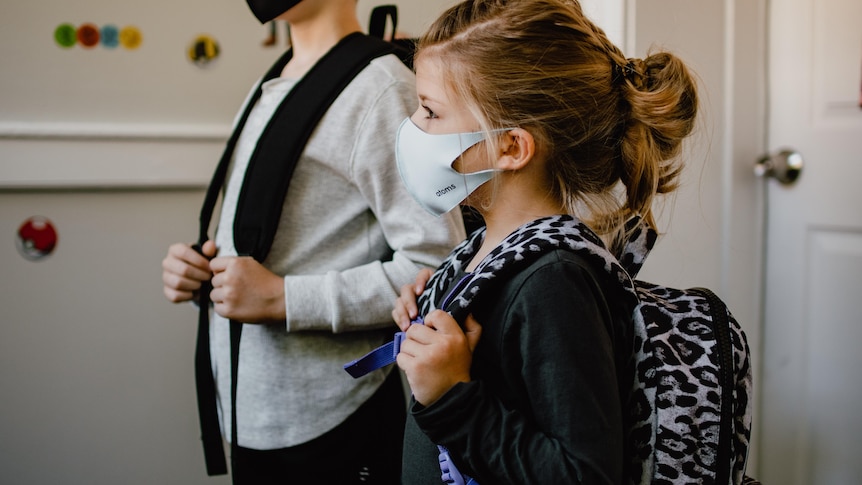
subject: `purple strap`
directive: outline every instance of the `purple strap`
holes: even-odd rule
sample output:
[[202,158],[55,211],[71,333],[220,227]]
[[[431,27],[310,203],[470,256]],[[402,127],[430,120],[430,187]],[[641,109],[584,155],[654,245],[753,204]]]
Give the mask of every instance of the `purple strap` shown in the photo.
[[452,460],[447,448],[441,445],[437,445],[439,452],[438,459],[441,472],[442,473],[441,478],[444,483],[454,485],[479,485],[475,480],[459,471]]
[[360,358],[347,363],[343,367],[352,377],[357,378],[361,377],[373,371],[389,365],[396,361],[397,355],[400,351],[400,345],[404,337],[404,332],[397,332],[394,336],[394,340],[385,344],[370,352]]
[[[361,377],[373,371],[391,364],[395,362],[400,351],[401,344],[405,337],[405,332],[396,332],[392,341],[379,347],[360,358],[347,363],[343,365],[344,370],[348,372],[352,377],[357,378]],[[422,318],[419,317],[411,322],[411,324],[423,324]]]
[[[358,359],[354,360],[343,365],[344,370],[348,372],[352,377],[357,378],[364,376],[373,371],[391,364],[395,362],[400,351],[401,343],[405,337],[404,332],[397,332],[394,336],[394,340],[381,346]],[[444,300],[442,307],[446,308],[454,295],[463,288],[472,275],[468,273],[459,280]],[[423,320],[421,316],[411,322],[411,324],[424,324]]]
[[[361,357],[343,365],[344,370],[348,372],[353,378],[359,378],[373,371],[391,364],[395,362],[405,336],[405,332],[396,332],[393,341],[383,345]],[[479,485],[476,481],[469,477],[460,473],[451,458],[447,449],[441,445],[437,445],[440,452],[438,456],[443,482],[447,484],[460,485]],[[445,308],[455,294],[463,288],[472,275],[468,273],[459,280],[444,300],[442,307]],[[421,316],[413,320],[410,324],[424,324]]]

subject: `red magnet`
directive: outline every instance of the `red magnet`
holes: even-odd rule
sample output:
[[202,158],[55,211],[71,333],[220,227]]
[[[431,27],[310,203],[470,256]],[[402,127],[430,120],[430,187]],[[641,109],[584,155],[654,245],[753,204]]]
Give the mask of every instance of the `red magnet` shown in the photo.
[[34,261],[39,260],[51,254],[54,250],[56,246],[58,237],[55,228],[50,220],[44,217],[38,216],[28,218],[19,228],[17,240],[16,240],[19,252],[26,258]]
[[80,26],[77,31],[78,42],[84,47],[91,48],[99,44],[100,40],[100,32],[97,26],[88,23]]

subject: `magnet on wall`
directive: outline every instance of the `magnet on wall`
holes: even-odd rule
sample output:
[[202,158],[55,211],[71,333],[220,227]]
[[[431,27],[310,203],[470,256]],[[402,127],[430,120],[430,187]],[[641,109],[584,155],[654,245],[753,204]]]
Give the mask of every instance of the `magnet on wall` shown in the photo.
[[77,39],[80,45],[86,48],[92,48],[99,44],[100,40],[100,31],[98,27],[91,23],[87,23],[78,27],[77,32]]
[[57,26],[54,32],[54,38],[56,42],[60,47],[67,48],[73,47],[77,41],[77,30],[73,25],[66,23]]
[[206,67],[220,55],[220,48],[218,42],[212,37],[208,35],[198,35],[187,49],[187,55],[190,61],[199,67]]
[[102,45],[106,48],[112,49],[117,47],[119,44],[119,30],[116,26],[112,25],[106,25],[101,28],[100,35]]
[[100,28],[92,23],[86,23],[76,28],[75,26],[69,23],[63,23],[54,29],[54,40],[60,47],[68,49],[78,45],[87,49],[92,49],[99,45],[107,49],[114,49],[119,45],[128,50],[134,50],[139,48],[143,40],[143,35],[137,27],[127,26],[121,29],[111,24],[105,25]]
[[134,26],[127,26],[119,31],[119,43],[125,48],[129,50],[134,50],[140,47],[140,46],[143,41],[143,36],[141,30]]
[[16,243],[19,253],[28,260],[37,261],[42,259],[52,254],[57,244],[58,237],[57,232],[52,222],[47,218],[40,216],[33,216],[24,221],[19,228],[17,234]]

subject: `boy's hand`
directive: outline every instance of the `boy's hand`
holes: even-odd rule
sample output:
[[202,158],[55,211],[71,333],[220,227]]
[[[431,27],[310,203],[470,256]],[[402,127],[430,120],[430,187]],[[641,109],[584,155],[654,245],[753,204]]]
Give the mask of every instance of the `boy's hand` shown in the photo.
[[192,300],[204,281],[209,280],[212,276],[208,260],[216,255],[217,250],[214,241],[207,241],[202,248],[202,254],[197,252],[190,244],[178,243],[170,246],[167,255],[162,261],[163,275],[163,292],[168,300],[175,303]]
[[284,279],[264,267],[252,257],[243,256],[241,257],[217,257],[208,263],[213,273],[212,283],[213,289],[210,295],[215,311],[223,317],[243,322],[254,323],[279,322],[285,320],[285,308]]

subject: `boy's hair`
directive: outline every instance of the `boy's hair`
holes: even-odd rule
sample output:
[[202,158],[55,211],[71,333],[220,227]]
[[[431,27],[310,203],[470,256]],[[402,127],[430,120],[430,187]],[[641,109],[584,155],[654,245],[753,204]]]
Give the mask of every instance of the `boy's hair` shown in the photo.
[[677,186],[681,165],[677,160],[683,139],[692,132],[697,112],[697,94],[694,80],[682,60],[667,52],[650,54],[646,59],[628,59],[584,13],[576,0],[466,0],[445,12],[419,40],[417,59],[439,59],[448,71],[444,77],[452,93],[469,108],[484,130],[517,126],[530,131],[547,163],[554,197],[606,239],[614,241],[624,236],[624,221],[637,214],[655,228],[652,205],[654,195],[673,191]]

